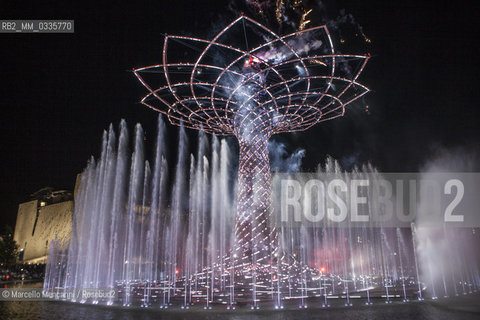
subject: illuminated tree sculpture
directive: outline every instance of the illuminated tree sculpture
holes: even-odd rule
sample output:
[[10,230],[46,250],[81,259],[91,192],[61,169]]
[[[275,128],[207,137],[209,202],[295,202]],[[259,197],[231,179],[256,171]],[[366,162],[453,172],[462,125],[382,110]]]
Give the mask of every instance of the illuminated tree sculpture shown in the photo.
[[145,105],[166,115],[171,123],[220,135],[235,135],[239,142],[239,167],[236,224],[236,236],[237,240],[235,257],[242,263],[261,262],[277,252],[277,232],[270,222],[272,216],[270,169],[268,151],[268,140],[273,134],[306,130],[317,123],[342,116],[345,111],[345,106],[368,92],[366,87],[356,81],[369,58],[368,55],[336,54],[327,26],[319,26],[280,36],[261,24],[245,16],[241,16],[221,30],[211,41],[183,36],[164,36],[163,64],[134,69],[135,74],[149,92],[140,102]]

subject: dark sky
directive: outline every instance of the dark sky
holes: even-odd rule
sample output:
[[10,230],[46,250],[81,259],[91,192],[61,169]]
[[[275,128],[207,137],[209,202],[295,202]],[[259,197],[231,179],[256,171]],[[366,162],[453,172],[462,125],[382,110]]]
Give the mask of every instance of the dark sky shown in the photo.
[[[162,33],[210,36],[216,24],[223,25],[237,15],[228,9],[225,1],[175,0],[171,1],[134,1],[130,4],[90,4],[84,1],[74,6],[66,2],[36,1],[34,5],[15,1],[3,4],[0,10],[0,19],[75,19],[75,34],[0,34],[0,104],[2,112],[0,129],[2,133],[0,179],[0,195],[1,199],[0,226],[6,223],[14,225],[18,203],[28,199],[29,195],[44,186],[73,189],[76,174],[82,171],[90,155],[98,156],[102,131],[112,122],[116,125],[124,117],[132,128],[137,121],[143,123],[148,141],[154,139],[156,114],[137,103],[146,91],[129,70],[133,68],[161,62]],[[291,152],[298,147],[307,149],[304,170],[312,169],[329,154],[346,163],[348,158],[359,164],[370,161],[382,171],[418,171],[438,148],[464,148],[478,151],[479,125],[479,48],[480,2],[444,1],[324,1],[326,8],[322,15],[335,20],[342,10],[353,15],[372,42],[367,49],[373,56],[360,80],[373,90],[367,97],[349,108],[345,117],[316,127],[306,132],[279,136]],[[169,128],[170,135],[174,141],[175,128]],[[365,112],[365,105],[369,105],[370,115]]]

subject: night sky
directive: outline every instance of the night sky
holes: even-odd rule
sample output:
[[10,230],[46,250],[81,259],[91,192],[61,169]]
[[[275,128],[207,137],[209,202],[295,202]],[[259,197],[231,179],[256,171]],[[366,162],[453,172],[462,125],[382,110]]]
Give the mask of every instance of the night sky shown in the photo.
[[[90,155],[99,156],[101,132],[112,122],[117,126],[121,118],[126,119],[131,129],[137,121],[145,127],[147,141],[154,141],[157,114],[138,103],[146,92],[131,72],[132,68],[161,63],[162,33],[188,35],[211,38],[214,30],[225,25],[238,15],[226,1],[175,0],[171,1],[135,1],[130,4],[89,4],[84,1],[74,6],[65,2],[37,1],[34,6],[23,2],[2,3],[0,19],[75,19],[75,34],[0,34],[0,104],[2,112],[0,129],[2,134],[0,177],[0,227],[6,224],[14,225],[18,204],[29,199],[30,194],[45,186],[73,190],[76,174],[82,171]],[[289,152],[302,147],[307,151],[303,164],[303,170],[311,170],[329,154],[338,159],[346,166],[371,162],[381,171],[405,172],[418,171],[439,149],[479,151],[479,125],[479,51],[480,2],[443,1],[325,1],[321,11],[315,1],[306,1],[306,6],[315,8],[310,16],[316,21],[341,18],[343,11],[352,15],[371,41],[370,45],[352,49],[353,53],[371,53],[373,57],[359,80],[373,90],[366,98],[350,106],[344,118],[321,124],[305,132],[278,136],[278,141],[285,143]],[[174,151],[177,129],[169,126],[170,147]],[[254,18],[253,14],[244,8],[246,14]],[[188,133],[194,139],[194,131]]]

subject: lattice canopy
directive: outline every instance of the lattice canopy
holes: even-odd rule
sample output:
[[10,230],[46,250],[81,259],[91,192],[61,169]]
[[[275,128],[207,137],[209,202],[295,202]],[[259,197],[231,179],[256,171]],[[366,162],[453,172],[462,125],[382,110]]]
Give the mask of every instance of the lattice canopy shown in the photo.
[[145,105],[166,115],[171,123],[179,126],[182,121],[184,126],[220,135],[236,134],[235,129],[247,115],[259,118],[271,134],[285,132],[305,130],[319,122],[342,116],[345,111],[345,106],[367,93],[368,89],[356,80],[369,59],[369,55],[348,55],[335,53],[330,34],[326,26],[315,27],[280,36],[261,24],[245,16],[240,16],[222,30],[211,40],[182,36],[165,36],[163,50],[163,64],[134,69],[135,74],[149,92],[140,102]]

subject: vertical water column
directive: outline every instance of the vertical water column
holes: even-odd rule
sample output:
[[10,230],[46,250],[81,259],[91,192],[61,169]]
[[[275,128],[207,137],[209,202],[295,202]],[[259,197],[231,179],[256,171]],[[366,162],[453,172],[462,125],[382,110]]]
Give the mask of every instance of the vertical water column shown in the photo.
[[155,150],[155,157],[151,185],[151,201],[149,215],[148,225],[145,238],[145,249],[144,258],[145,270],[144,276],[146,280],[146,285],[144,305],[149,305],[150,301],[152,284],[157,284],[159,279],[158,275],[159,263],[161,256],[159,248],[162,241],[163,226],[161,222],[161,215],[164,209],[163,204],[165,200],[165,186],[167,171],[167,164],[165,158],[165,125],[161,116],[159,115],[158,119],[156,145]]
[[93,258],[94,243],[96,239],[95,235],[96,233],[94,220],[96,215],[94,205],[95,201],[95,168],[96,164],[92,157],[82,177],[82,195],[83,199],[81,208],[74,210],[78,220],[76,241],[78,249],[77,253],[75,278],[76,282],[74,285],[75,288],[89,288],[91,284],[91,269]]
[[141,209],[138,203],[141,203],[144,179],[144,165],[143,142],[144,135],[142,128],[138,123],[135,128],[135,142],[131,165],[128,196],[126,222],[126,240],[124,250],[124,259],[123,276],[122,278],[125,284],[125,294],[124,305],[130,305],[131,301],[131,286],[133,281],[138,279],[138,274],[135,273],[136,267],[140,261],[138,255],[136,244],[137,244],[137,212]]
[[202,283],[204,285],[204,289],[206,289],[205,300],[206,304],[205,308],[210,308],[210,291],[211,287],[210,280],[208,273],[209,268],[208,259],[209,261],[208,248],[205,246],[208,245],[208,230],[207,226],[209,218],[207,211],[208,209],[208,202],[207,204],[208,197],[207,193],[209,181],[209,174],[210,166],[207,157],[203,156],[202,166],[201,168],[200,175],[201,179],[200,190],[198,197],[202,214],[201,215],[202,219],[201,228],[201,242],[202,246],[200,250],[202,257],[202,268],[201,268],[203,276]]
[[105,280],[108,267],[106,259],[112,249],[108,245],[108,241],[110,237],[110,230],[111,218],[107,213],[111,211],[112,205],[112,199],[114,188],[114,184],[115,152],[116,137],[113,129],[113,125],[109,125],[108,138],[105,148],[102,152],[101,158],[97,170],[98,177],[96,195],[96,226],[92,229],[97,231],[95,247],[98,249],[94,251],[93,280],[93,285],[96,288],[106,286]]
[[219,238],[219,260],[221,280],[221,289],[225,290],[226,285],[225,272],[225,263],[226,255],[230,247],[230,235],[235,233],[230,229],[233,225],[231,220],[232,216],[233,208],[229,191],[229,168],[230,164],[229,153],[229,149],[225,139],[222,139],[220,145],[220,160],[218,176],[218,182],[220,193],[219,200],[219,225],[220,223],[219,230],[220,234]]
[[178,246],[182,243],[180,241],[182,222],[181,217],[184,212],[184,207],[183,203],[185,179],[185,170],[187,163],[187,138],[185,130],[183,126],[181,126],[179,136],[179,142],[177,160],[171,206],[169,223],[166,241],[166,248],[165,249],[167,253],[166,259],[167,267],[166,273],[169,280],[168,297],[168,301],[170,304],[171,299],[175,294],[177,277],[180,272],[179,268],[179,254],[181,247]]
[[406,290],[405,281],[404,268],[402,254],[403,249],[405,244],[404,243],[400,228],[396,227],[397,237],[397,246],[399,258],[400,266],[400,273],[402,285],[403,295],[403,302],[407,302],[408,300],[407,296],[406,295]]
[[[108,245],[110,249],[108,256],[106,257],[107,263],[106,288],[115,288],[117,281],[122,279],[122,273],[124,261],[123,259],[124,237],[123,239],[125,225],[124,221],[124,213],[127,191],[127,177],[126,173],[129,161],[127,156],[128,148],[128,132],[125,120],[121,120],[120,125],[120,132],[118,140],[118,146],[116,152],[116,157],[115,166],[111,168],[114,172],[114,184],[111,211],[103,213],[110,215],[110,235]],[[114,301],[109,301],[110,305]]]
[[196,195],[195,184],[195,159],[192,153],[190,156],[189,185],[189,211],[188,230],[185,248],[185,269],[184,276],[185,274],[184,291],[184,302],[182,308],[188,308],[192,301],[192,287],[195,283],[197,270],[196,270],[198,263],[198,250],[197,248],[198,244],[197,240],[198,220],[198,212],[196,209],[195,193]]
[[135,265],[135,269],[136,279],[145,285],[147,278],[145,277],[146,269],[146,238],[148,233],[150,212],[151,194],[150,185],[151,177],[151,173],[150,164],[148,160],[144,164],[144,177],[143,182],[141,203],[137,206],[138,208],[137,213],[139,221],[137,229],[138,231],[136,237],[136,249],[139,256],[138,261]]
[[210,210],[210,227],[208,247],[210,252],[209,255],[209,266],[211,271],[210,278],[210,287],[209,285],[210,297],[206,298],[213,302],[215,289],[216,285],[215,280],[216,268],[219,259],[220,245],[220,221],[221,217],[220,206],[221,206],[220,199],[221,194],[219,177],[218,173],[219,167],[219,154],[218,156],[219,143],[218,138],[214,135],[212,138],[212,160],[210,180],[211,181],[210,192],[211,201]]
[[190,155],[189,188],[189,208],[188,229],[185,250],[185,260],[184,264],[185,268],[185,290],[184,303],[183,307],[188,307],[192,302],[192,291],[196,291],[198,287],[199,277],[203,267],[202,263],[204,252],[204,237],[203,226],[205,222],[204,215],[205,214],[204,195],[207,191],[202,188],[203,165],[206,142],[206,138],[203,131],[199,131],[198,138],[197,161],[193,155]]
[[416,279],[418,290],[418,300],[423,300],[422,291],[419,268],[418,262],[417,247],[417,233],[415,224],[412,221],[411,226],[412,239],[413,247],[414,259],[415,265]]

